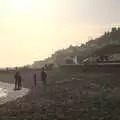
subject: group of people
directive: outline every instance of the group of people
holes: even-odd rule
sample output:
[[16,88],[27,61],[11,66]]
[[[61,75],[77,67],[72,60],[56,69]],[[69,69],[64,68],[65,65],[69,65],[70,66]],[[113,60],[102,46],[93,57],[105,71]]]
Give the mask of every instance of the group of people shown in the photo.
[[[22,78],[19,71],[16,72],[14,78],[15,76],[15,90],[20,90],[22,87]],[[41,79],[43,83],[43,85],[47,85],[46,84],[47,73],[45,71],[44,66],[41,70]],[[34,73],[33,77],[34,83],[35,88],[37,84],[37,77],[36,73]]]

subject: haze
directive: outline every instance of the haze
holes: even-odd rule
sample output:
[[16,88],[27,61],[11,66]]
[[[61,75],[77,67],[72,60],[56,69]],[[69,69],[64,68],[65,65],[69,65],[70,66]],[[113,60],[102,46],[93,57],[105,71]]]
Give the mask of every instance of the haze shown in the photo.
[[36,60],[41,60],[49,56],[57,50],[68,47],[70,44],[75,45],[79,45],[88,41],[91,37],[95,37],[99,36],[109,29],[113,26],[120,26],[120,13],[119,15],[120,7],[120,0],[0,0],[0,67],[25,65],[26,64],[30,64]]

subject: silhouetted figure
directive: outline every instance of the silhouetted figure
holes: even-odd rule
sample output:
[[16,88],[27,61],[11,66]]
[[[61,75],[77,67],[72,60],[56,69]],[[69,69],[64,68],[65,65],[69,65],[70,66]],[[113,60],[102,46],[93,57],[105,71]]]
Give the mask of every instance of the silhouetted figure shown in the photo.
[[33,77],[34,83],[35,88],[36,86],[36,82],[37,80],[36,73],[34,73]]
[[14,78],[15,76],[15,90],[20,90],[22,86],[22,82],[21,84],[22,80],[20,73],[21,72],[16,71],[18,72],[16,72]]
[[20,90],[22,87],[22,78],[19,72],[18,81],[18,89]]
[[16,72],[14,78],[15,76],[15,90],[19,89],[18,88],[19,75],[19,72],[18,71]]
[[9,69],[8,70],[8,66],[6,69],[7,73]]
[[44,69],[44,66],[41,70],[41,80],[42,80],[44,85],[46,85],[46,81],[47,75]]
[[15,67],[16,72],[18,69],[18,67]]

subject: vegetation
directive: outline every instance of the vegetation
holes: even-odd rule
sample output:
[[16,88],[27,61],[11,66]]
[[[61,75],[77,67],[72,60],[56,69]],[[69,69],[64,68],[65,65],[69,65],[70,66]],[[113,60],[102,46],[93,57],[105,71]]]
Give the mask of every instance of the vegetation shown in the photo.
[[[43,86],[38,84],[37,88],[36,89],[32,88],[30,93],[26,96],[15,101],[8,103],[5,105],[0,106],[0,119],[3,120],[36,120],[74,120],[72,119],[79,120],[119,120],[120,118],[120,93],[119,95],[120,87],[119,89],[120,84],[119,77],[120,77],[119,73],[115,73],[96,72],[87,73],[85,72],[81,72],[69,69],[69,71],[61,69],[63,70],[56,69],[56,70],[51,72],[50,70],[48,73],[48,84],[46,87],[46,91],[43,90]],[[32,84],[32,79],[28,73],[26,74],[25,85],[27,81],[27,86],[25,87],[31,88]],[[1,72],[1,76],[5,77],[8,76],[7,80],[9,81],[10,77],[12,77],[12,75],[8,74],[2,74]]]
[[[51,57],[44,60],[45,63],[55,63],[59,65],[63,63],[64,58],[68,56],[75,57],[73,56],[78,56],[78,61],[80,62],[86,58],[87,58],[95,54],[96,53],[97,53],[96,51],[101,49],[105,47],[105,46],[109,46],[109,50],[110,48],[111,46],[108,45],[113,45],[110,51],[109,52],[109,53],[111,52],[112,54],[112,50],[117,46],[116,50],[117,49],[119,49],[120,41],[120,28],[111,28],[113,29],[109,32],[105,32],[104,35],[103,35],[98,38],[91,40],[87,42],[85,43],[87,44],[83,44],[80,46],[72,46],[71,44],[69,48],[60,50],[56,52]],[[38,65],[41,64],[41,61],[38,61]]]

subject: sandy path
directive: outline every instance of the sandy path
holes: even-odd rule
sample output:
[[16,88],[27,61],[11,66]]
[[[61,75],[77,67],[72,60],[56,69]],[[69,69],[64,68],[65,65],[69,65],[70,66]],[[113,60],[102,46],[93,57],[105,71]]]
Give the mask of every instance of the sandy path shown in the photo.
[[22,88],[21,90],[15,91],[14,88],[14,84],[11,84],[0,82],[0,105],[3,104],[7,103],[5,102],[10,102],[15,100],[26,95],[26,93],[27,95],[30,90],[26,88]]

